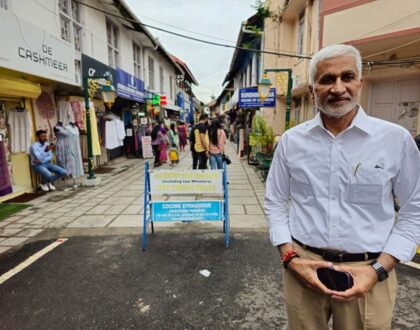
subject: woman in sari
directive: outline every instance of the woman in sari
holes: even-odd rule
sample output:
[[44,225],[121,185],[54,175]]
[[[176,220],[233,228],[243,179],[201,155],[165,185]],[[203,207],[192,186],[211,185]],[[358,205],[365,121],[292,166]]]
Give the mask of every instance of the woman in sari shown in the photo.
[[161,129],[162,137],[160,145],[160,163],[162,164],[167,162],[167,148],[168,142],[167,131],[165,127],[163,126]]

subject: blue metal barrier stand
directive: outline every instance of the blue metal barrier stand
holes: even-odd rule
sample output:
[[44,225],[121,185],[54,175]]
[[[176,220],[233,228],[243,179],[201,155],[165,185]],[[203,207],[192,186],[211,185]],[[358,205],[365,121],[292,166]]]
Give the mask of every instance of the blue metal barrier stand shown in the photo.
[[143,235],[142,248],[144,252],[147,248],[148,243],[147,240],[147,213],[149,194],[149,182],[148,178],[149,174],[149,164],[147,161],[145,164],[145,183],[144,196],[143,221]]
[[224,169],[223,174],[224,195],[224,231],[225,235],[224,242],[225,247],[228,248],[229,246],[229,211],[228,206],[229,208],[228,199],[227,178],[227,167],[226,162],[224,162],[223,169]]

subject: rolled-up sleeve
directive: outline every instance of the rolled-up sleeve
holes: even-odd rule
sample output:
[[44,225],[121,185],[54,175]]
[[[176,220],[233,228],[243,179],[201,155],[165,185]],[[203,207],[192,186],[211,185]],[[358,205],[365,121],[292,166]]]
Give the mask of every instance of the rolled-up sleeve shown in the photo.
[[271,165],[267,180],[265,199],[265,210],[266,218],[269,228],[270,238],[274,247],[284,243],[291,242],[291,236],[289,226],[289,207],[288,209],[289,196],[290,176],[286,160],[286,156],[287,134],[285,134],[278,145]]
[[394,191],[400,202],[401,207],[398,213],[398,220],[395,224],[391,233],[387,241],[383,251],[404,262],[411,260],[415,255],[417,246],[420,242],[420,153],[412,137],[407,133],[403,141],[401,151],[401,167],[394,181]]

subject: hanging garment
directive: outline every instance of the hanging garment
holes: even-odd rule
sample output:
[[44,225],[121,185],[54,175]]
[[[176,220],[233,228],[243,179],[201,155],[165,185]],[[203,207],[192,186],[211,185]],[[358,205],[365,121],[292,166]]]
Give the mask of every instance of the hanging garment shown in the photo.
[[90,102],[90,106],[89,104],[90,110],[90,121],[91,135],[92,151],[94,156],[100,156],[101,154],[101,149],[99,139],[96,116],[94,104],[93,102]]
[[77,101],[72,101],[70,102],[72,111],[74,116],[74,122],[76,123],[80,130],[85,130],[84,119],[84,109],[82,106],[81,102],[76,100]]
[[123,121],[119,120],[116,120],[117,136],[119,140],[119,145],[122,146],[123,146],[124,142],[123,142],[125,137],[126,137],[125,125]]
[[13,192],[12,188],[9,171],[8,168],[8,163],[6,157],[4,142],[0,140],[0,196],[3,196]]
[[10,126],[11,153],[29,152],[29,149],[31,145],[32,125],[28,111],[24,110],[13,110],[9,112],[8,120],[9,128]]
[[80,135],[79,130],[77,126],[67,125],[66,129],[68,132],[68,149],[70,150],[71,162],[71,175],[73,179],[75,179],[84,175],[82,156],[80,144]]
[[73,157],[69,145],[69,131],[64,127],[56,125],[54,129],[56,137],[56,151],[57,165],[67,170],[67,175],[70,176],[73,174]]
[[55,101],[54,92],[52,88],[47,86],[41,86],[42,91],[36,100],[33,101],[34,108],[35,130],[36,131],[41,129],[47,131],[47,137],[49,142],[54,142],[54,135],[53,128],[57,121],[57,116],[56,105]]
[[106,138],[105,136],[106,145],[105,143],[106,149],[111,150],[116,148],[120,146],[120,141],[118,138],[116,123],[116,120],[107,120],[105,124],[106,128],[105,127],[105,132]]
[[62,122],[65,127],[67,125],[71,122],[75,122],[74,113],[73,113],[71,105],[69,101],[64,99],[62,99],[57,102],[58,112],[58,120]]

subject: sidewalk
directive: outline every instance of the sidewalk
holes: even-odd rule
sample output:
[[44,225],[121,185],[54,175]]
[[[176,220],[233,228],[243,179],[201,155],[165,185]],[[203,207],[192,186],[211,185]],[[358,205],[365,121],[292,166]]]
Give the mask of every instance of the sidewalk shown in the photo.
[[[140,233],[142,225],[143,197],[144,189],[144,165],[147,160],[137,159],[129,159],[112,166],[116,168],[112,172],[97,175],[102,181],[98,187],[82,187],[72,191],[59,191],[53,192],[29,202],[32,206],[0,222],[0,254],[34,240],[52,230],[56,233],[65,230],[69,233],[74,232],[76,236],[88,234],[90,230],[105,230],[112,235],[113,229],[123,229],[128,233]],[[228,168],[228,180],[230,225],[232,230],[239,229],[249,231],[266,231],[266,226],[263,210],[263,203],[265,187],[253,168],[247,165],[246,160],[240,161],[235,153],[236,148],[234,144],[228,143],[226,150],[232,161]],[[157,227],[178,226],[186,226],[190,230],[198,230],[214,226],[221,227],[221,223],[194,223],[190,224],[168,223],[163,224],[159,223]],[[190,151],[180,154],[180,163],[172,167],[168,163],[158,169],[168,169],[172,168],[185,169],[191,168],[192,162]]]

